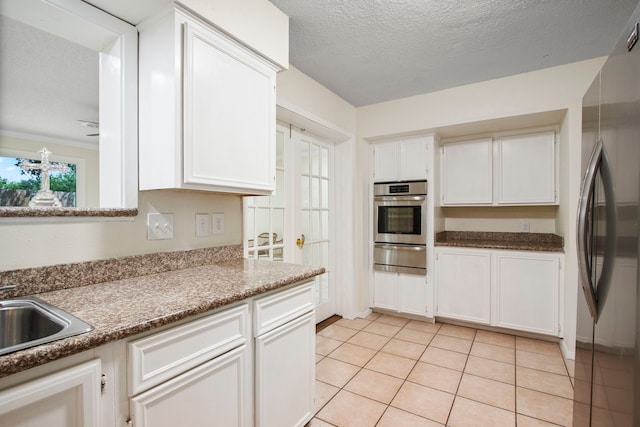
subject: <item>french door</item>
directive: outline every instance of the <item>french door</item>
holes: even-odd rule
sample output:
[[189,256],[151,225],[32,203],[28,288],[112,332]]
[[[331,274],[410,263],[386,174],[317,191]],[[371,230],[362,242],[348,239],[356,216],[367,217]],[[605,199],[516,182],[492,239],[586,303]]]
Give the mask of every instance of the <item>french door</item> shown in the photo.
[[264,259],[325,267],[326,273],[316,277],[315,286],[316,319],[317,323],[336,313],[336,290],[332,279],[333,263],[332,209],[333,189],[333,145],[289,126],[277,125],[277,137],[276,192],[271,196],[245,197],[244,202],[245,255],[250,258]]

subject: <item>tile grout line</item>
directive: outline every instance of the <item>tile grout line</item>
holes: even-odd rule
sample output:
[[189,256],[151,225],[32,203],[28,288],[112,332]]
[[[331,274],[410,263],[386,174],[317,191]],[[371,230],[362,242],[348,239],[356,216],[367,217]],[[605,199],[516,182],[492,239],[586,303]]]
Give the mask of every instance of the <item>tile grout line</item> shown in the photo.
[[[362,327],[358,328],[343,327],[351,329],[356,332],[349,339],[359,332],[366,332],[375,335],[382,336],[388,340],[381,348],[376,350],[372,357],[367,360],[363,366],[354,365],[348,362],[345,362],[338,359],[331,358],[330,354],[348,341],[336,340],[341,342],[340,346],[333,350],[325,356],[321,355],[322,357],[321,361],[326,357],[349,364],[358,368],[358,370],[347,380],[343,386],[339,388],[338,392],[323,405],[314,415],[318,414],[329,402],[334,399],[339,392],[343,390],[373,401],[384,404],[386,407],[376,422],[376,426],[386,413],[402,387],[408,382],[414,384],[419,384],[407,380],[410,374],[421,360],[428,348],[432,346],[433,340],[439,335],[460,339],[467,339],[462,337],[454,335],[450,335],[445,333],[441,333],[442,324],[433,335],[427,344],[417,343],[403,339],[397,335],[404,329],[413,330],[430,333],[419,328],[406,328],[410,321],[410,318],[401,326],[391,323],[387,323],[383,321],[377,321],[382,316],[379,316]],[[394,395],[390,400],[388,404],[378,401],[375,399],[345,390],[346,385],[350,383],[366,366],[368,363],[380,353],[389,354],[414,361],[408,374],[402,379],[402,383]],[[383,352],[382,350],[390,341],[395,339],[403,342],[421,345],[425,345],[425,348],[416,359],[406,357],[392,353]],[[467,341],[471,341],[471,346],[466,354],[465,363],[462,369],[460,378],[455,393],[453,393],[454,399],[447,418],[446,423],[450,419],[454,404],[459,392],[462,379],[469,361],[469,356],[471,356],[471,351],[475,343],[482,343],[497,346],[495,347],[512,348],[509,346],[503,346],[498,344],[480,341],[477,338],[478,330],[476,329],[472,339]],[[517,425],[517,416],[518,412],[517,407],[517,390],[519,386],[517,378],[517,351],[522,351],[550,357],[556,357],[552,355],[544,352],[529,351],[524,349],[519,350],[516,342],[513,347],[514,353],[513,365],[515,381],[514,387],[515,397],[514,395],[515,402],[513,414],[514,414],[514,419]],[[400,327],[392,336],[383,335],[375,332],[364,331],[365,328],[375,322],[377,322],[381,324]],[[563,364],[566,370],[566,375],[524,366],[524,368],[547,373],[553,375],[570,378],[570,376],[566,362],[562,356],[560,356],[563,360]],[[542,391],[533,389],[523,386],[522,388],[555,397],[563,398],[565,397]],[[473,356],[486,360],[490,360],[495,362],[506,363],[499,360],[479,356]],[[484,402],[477,402],[479,403],[496,408],[506,410],[498,406],[491,405]],[[459,352],[450,349],[433,346],[433,347],[441,350]],[[411,412],[406,412],[422,418],[425,418],[420,415]],[[357,344],[350,344],[358,347],[367,348]],[[325,422],[329,423],[321,418],[317,418]],[[441,367],[441,366],[432,364],[430,365]],[[434,390],[445,391],[436,388]],[[535,417],[531,417],[535,419],[540,419]],[[385,374],[390,376],[393,377],[393,375]],[[423,363],[429,363],[428,361]]]

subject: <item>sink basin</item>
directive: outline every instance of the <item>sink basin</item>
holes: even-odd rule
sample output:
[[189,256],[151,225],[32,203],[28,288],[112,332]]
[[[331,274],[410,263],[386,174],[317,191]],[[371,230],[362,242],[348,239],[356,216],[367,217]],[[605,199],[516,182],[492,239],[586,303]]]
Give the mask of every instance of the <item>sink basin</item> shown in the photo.
[[93,327],[68,313],[60,309],[34,297],[21,297],[9,300],[0,300],[0,356],[5,354],[90,331]]

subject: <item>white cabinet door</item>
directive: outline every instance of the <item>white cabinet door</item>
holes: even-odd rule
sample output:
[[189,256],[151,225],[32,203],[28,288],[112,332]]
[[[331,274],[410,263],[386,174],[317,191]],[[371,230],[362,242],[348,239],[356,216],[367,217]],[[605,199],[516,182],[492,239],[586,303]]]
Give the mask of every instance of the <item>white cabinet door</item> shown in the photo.
[[202,184],[215,186],[249,188],[267,191],[272,190],[275,182],[275,70],[238,47],[217,33],[203,27],[186,22],[184,26],[185,30],[184,73],[184,183],[189,184]]
[[403,181],[412,180],[421,180],[427,178],[427,145],[426,141],[422,139],[410,140],[400,142],[400,155],[399,176],[399,180]]
[[139,176],[140,190],[179,188],[248,194],[271,194],[275,186],[275,101],[276,67],[239,43],[179,8],[161,17],[152,19],[139,25]]
[[374,182],[410,181],[411,180],[423,180],[427,178],[427,143],[424,138],[400,141],[380,143],[374,146]]
[[494,325],[515,329],[546,334],[556,335],[560,334],[558,317],[559,305],[559,274],[560,256],[551,254],[517,253],[500,252],[495,254],[496,264],[496,321]]
[[97,359],[28,382],[5,390],[0,391],[0,426],[25,427],[37,426],[58,427],[97,427],[101,425],[100,391],[101,387],[101,361]]
[[381,143],[374,146],[374,182],[384,182],[397,181],[399,174],[399,164],[400,160],[399,153],[399,145],[396,141],[392,143]]
[[442,149],[441,196],[442,205],[448,205],[491,204],[493,200],[492,194],[493,170],[493,149],[492,139],[482,139],[478,140],[450,143],[445,144]]
[[374,307],[392,310],[398,310],[398,298],[399,294],[397,273],[391,272],[374,271]]
[[457,319],[486,324],[490,324],[491,259],[490,252],[484,251],[441,248],[436,248],[436,315],[439,316]]
[[504,205],[535,204],[557,204],[555,154],[556,148],[554,131],[543,133],[504,137],[497,140],[497,203]]
[[414,314],[422,316],[428,315],[427,308],[427,291],[426,276],[403,274],[398,274],[399,302],[398,307],[398,311],[402,313]]
[[257,337],[256,341],[256,427],[284,426],[289,427],[303,426],[313,417],[313,401],[315,393],[315,316],[313,311]]
[[251,414],[252,400],[250,385],[251,365],[251,355],[249,347],[245,344],[182,374],[131,399],[131,415],[134,426],[154,427],[197,426],[215,425],[226,426],[252,426]]

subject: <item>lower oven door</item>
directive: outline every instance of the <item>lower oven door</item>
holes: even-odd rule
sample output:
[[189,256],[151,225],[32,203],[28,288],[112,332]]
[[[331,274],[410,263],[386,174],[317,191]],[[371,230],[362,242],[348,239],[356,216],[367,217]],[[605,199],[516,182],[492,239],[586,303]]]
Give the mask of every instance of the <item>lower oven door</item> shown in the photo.
[[390,271],[411,274],[422,275],[426,275],[426,245],[406,245],[384,244],[375,243],[374,248],[374,269],[380,271]]

